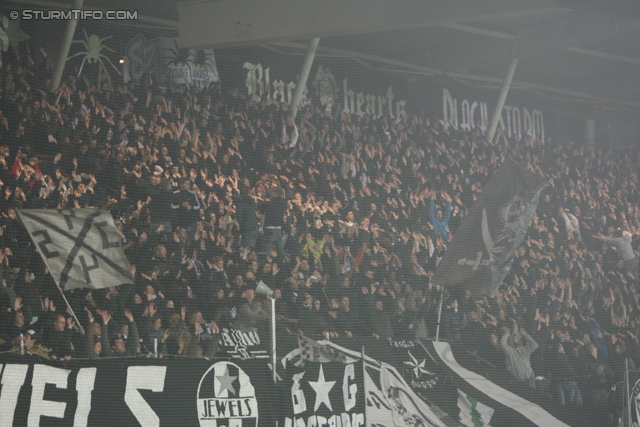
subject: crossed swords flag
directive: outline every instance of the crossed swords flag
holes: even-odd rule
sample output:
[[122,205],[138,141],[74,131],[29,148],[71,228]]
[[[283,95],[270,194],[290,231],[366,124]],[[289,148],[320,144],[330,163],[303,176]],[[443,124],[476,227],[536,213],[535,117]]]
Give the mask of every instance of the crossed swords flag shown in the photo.
[[516,249],[521,245],[537,208],[541,191],[549,184],[546,178],[509,161],[504,164],[491,179],[472,207],[469,214],[462,222],[434,274],[433,284],[445,286],[462,286],[471,290],[474,295],[486,295],[494,297],[503,279],[510,270]]
[[79,288],[97,289],[126,284],[134,284],[130,265],[124,253],[121,237],[109,212],[96,208],[86,209],[47,209],[17,210],[19,215],[44,262],[60,289],[64,291]]

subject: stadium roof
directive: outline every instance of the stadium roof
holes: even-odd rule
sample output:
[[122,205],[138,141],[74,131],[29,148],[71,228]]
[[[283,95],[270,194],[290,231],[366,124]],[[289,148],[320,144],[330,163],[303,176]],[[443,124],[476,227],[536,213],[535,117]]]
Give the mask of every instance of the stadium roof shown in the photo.
[[[259,45],[293,54],[302,54],[311,37],[322,37],[317,55],[349,58],[362,64],[409,76],[446,76],[476,86],[498,90],[512,57],[519,60],[511,90],[531,91],[572,108],[579,106],[629,112],[636,116],[640,109],[640,2],[633,0],[481,0],[278,0],[215,0],[179,3],[175,0],[111,0],[106,7],[102,0],[84,0],[83,9],[122,9],[138,11],[138,21],[108,21],[108,25],[119,25],[137,29],[153,29],[178,36],[183,47],[222,47]],[[70,2],[39,0],[11,0],[4,2],[3,11],[25,8],[70,8]],[[243,24],[248,31],[237,31]]]

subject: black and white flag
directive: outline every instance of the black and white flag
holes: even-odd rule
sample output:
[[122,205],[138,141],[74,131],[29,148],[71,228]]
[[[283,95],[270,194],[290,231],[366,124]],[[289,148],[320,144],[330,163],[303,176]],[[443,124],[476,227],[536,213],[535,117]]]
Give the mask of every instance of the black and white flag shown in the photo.
[[[557,406],[537,391],[524,384],[514,384],[509,378],[501,382],[501,374],[505,374],[504,370],[492,371],[490,375],[497,378],[493,381],[460,365],[456,359],[449,343],[442,341],[427,341],[424,345],[438,361],[437,367],[439,376],[447,379],[444,385],[426,392],[424,397],[454,418],[458,414],[463,425],[486,426],[490,422],[492,426],[547,427],[569,427],[569,425],[585,425],[571,421],[572,413],[559,411]],[[514,387],[513,392],[503,386]],[[502,385],[494,381],[500,381]]]
[[495,174],[472,207],[470,213],[463,221],[440,263],[433,278],[433,284],[447,286],[464,286],[476,295],[484,294],[494,297],[503,279],[510,270],[515,251],[523,241],[538,205],[540,193],[549,181],[542,176],[535,174],[512,162],[506,162]]
[[396,369],[382,362],[380,368],[366,363],[364,382],[366,402],[366,413],[367,425],[378,427],[420,426],[429,427],[445,427],[444,422],[438,418],[429,406],[417,395],[411,389]]
[[110,214],[104,210],[94,209],[75,209],[57,210],[53,209],[31,210],[19,210],[18,213],[43,260],[60,289],[65,291],[77,288],[87,288],[96,289],[133,283],[130,265],[124,254],[121,237]]

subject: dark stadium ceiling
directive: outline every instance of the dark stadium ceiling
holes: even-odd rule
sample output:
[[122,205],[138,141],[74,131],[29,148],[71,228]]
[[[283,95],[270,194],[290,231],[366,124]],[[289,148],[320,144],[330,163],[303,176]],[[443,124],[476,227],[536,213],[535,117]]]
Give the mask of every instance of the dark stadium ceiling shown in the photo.
[[[443,5],[451,5],[451,19],[432,20],[420,16],[408,25],[393,25],[336,34],[317,34],[321,39],[317,55],[349,58],[362,64],[409,76],[447,76],[477,86],[498,90],[511,58],[516,56],[519,60],[511,90],[529,90],[572,107],[623,110],[637,115],[640,111],[640,0],[539,0],[526,2],[514,0],[501,10],[495,10],[499,0],[457,0],[444,3],[440,0],[414,0],[412,5],[434,5],[446,11]],[[83,9],[125,9],[138,11],[138,22],[109,21],[109,25],[120,25],[124,27],[159,31],[166,35],[179,35],[179,2],[172,0],[84,0]],[[295,55],[303,54],[312,35],[260,40],[258,35],[248,44],[261,45]],[[71,1],[23,0],[5,0],[0,7],[3,13],[20,8],[70,8]],[[246,3],[259,8],[276,7],[282,1],[256,0],[217,0],[209,3],[218,8],[225,4]],[[485,2],[488,11],[460,17],[460,7],[467,5],[476,8]],[[387,1],[392,6],[392,0],[375,0],[376,4]],[[216,28],[214,17],[211,28]]]

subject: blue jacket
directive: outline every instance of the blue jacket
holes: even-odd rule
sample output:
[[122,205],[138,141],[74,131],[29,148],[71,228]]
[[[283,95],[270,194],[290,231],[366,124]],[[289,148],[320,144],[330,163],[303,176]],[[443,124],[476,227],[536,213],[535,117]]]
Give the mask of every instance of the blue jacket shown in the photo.
[[435,201],[432,199],[429,204],[429,210],[430,220],[434,228],[434,230],[438,236],[442,237],[445,243],[448,243],[448,235],[449,221],[452,210],[450,201],[446,203],[446,212],[443,213],[443,217],[440,221],[436,218],[435,209]]

